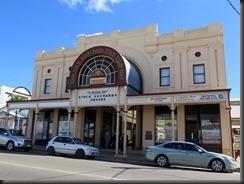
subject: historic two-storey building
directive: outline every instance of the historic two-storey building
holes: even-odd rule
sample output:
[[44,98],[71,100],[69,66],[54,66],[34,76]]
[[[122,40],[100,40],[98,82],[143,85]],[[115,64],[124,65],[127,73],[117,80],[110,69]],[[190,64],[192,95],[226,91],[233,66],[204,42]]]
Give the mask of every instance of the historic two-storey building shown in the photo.
[[[122,133],[126,134],[124,141],[128,145],[132,144],[135,149],[145,150],[148,145],[155,145],[170,140],[184,140],[194,142],[209,150],[220,152],[231,155],[233,154],[232,146],[230,112],[229,95],[230,90],[227,85],[226,66],[222,23],[215,23],[202,28],[190,30],[178,29],[171,33],[163,34],[158,33],[157,23],[142,28],[124,31],[115,30],[110,33],[90,36],[84,35],[79,35],[76,47],[66,49],[62,47],[50,52],[40,51],[36,54],[33,83],[32,96],[31,101],[13,102],[8,103],[8,109],[23,108],[30,110],[27,134],[33,137],[35,144],[46,144],[54,135],[69,135],[82,138],[87,144],[94,145],[100,148],[104,148],[104,133],[109,130],[115,143],[115,153],[118,154],[118,143],[119,137]],[[123,153],[126,155],[126,145]]]

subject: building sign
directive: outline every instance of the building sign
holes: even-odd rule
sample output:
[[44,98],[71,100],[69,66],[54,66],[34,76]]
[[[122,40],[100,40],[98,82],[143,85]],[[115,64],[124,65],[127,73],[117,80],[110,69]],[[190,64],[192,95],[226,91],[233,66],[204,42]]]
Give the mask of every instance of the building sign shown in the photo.
[[176,102],[187,101],[206,101],[225,100],[225,95],[223,94],[208,94],[204,95],[196,95],[182,96],[178,96],[174,97],[174,101]]
[[100,89],[95,89],[79,90],[78,95],[78,105],[85,106],[103,105],[113,105],[117,104],[117,88],[98,88]]
[[127,104],[153,104],[158,103],[169,102],[171,101],[171,97],[152,97],[146,98],[142,97],[144,98],[129,98],[127,102],[129,103]]

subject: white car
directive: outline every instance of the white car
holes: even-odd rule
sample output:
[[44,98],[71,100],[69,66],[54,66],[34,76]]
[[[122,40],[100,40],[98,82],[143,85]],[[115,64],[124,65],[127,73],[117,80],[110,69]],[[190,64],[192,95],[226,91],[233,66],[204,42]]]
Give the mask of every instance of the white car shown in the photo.
[[99,155],[99,149],[95,147],[84,144],[82,140],[78,138],[75,138],[67,136],[55,136],[55,137],[51,139],[48,143],[46,147],[46,150],[49,155],[61,154],[70,155],[74,155],[79,158],[84,158],[85,156],[89,158],[94,158],[94,157]]

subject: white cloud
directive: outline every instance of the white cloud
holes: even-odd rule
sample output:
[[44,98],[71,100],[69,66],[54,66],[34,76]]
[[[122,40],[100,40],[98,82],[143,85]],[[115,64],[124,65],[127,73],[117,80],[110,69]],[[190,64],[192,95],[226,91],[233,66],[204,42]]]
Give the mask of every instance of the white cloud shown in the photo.
[[68,5],[69,8],[75,8],[78,4],[82,5],[83,4],[83,0],[58,0],[58,1],[67,5]]
[[76,6],[80,4],[80,5],[84,6],[85,10],[88,12],[94,12],[92,11],[101,12],[101,11],[108,12],[112,12],[111,7],[112,5],[117,4],[124,1],[131,1],[129,0],[58,0],[58,1],[67,5],[68,5],[69,8],[75,8]]
[[109,0],[90,0],[85,8],[86,11],[91,12],[95,10],[97,12],[103,11],[107,12],[111,12],[112,11],[108,5],[107,2]]

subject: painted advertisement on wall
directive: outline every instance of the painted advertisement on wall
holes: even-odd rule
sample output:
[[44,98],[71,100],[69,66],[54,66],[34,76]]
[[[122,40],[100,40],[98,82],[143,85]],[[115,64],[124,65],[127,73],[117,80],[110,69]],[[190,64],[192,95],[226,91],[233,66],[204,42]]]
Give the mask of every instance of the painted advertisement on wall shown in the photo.
[[[60,136],[65,136],[67,135],[68,125],[68,121],[59,121],[58,134]],[[69,136],[71,136],[72,138],[73,134],[73,130],[74,122],[72,121],[70,121],[69,132]]]

